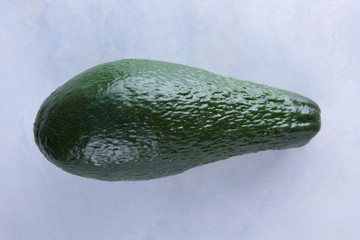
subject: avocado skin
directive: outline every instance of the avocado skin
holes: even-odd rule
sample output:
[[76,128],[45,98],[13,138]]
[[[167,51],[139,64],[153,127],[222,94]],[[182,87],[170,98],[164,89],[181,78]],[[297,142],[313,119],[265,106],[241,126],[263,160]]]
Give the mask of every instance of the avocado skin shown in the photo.
[[71,79],[52,93],[41,105],[34,124],[35,141],[41,151],[48,160],[69,173],[90,178],[108,181],[153,179],[177,174],[191,168],[238,155],[273,149],[283,149],[304,146],[320,131],[320,108],[315,102],[298,94],[264,85],[222,76],[203,70],[183,65],[165,62],[139,59],[127,59],[102,64],[89,69]]

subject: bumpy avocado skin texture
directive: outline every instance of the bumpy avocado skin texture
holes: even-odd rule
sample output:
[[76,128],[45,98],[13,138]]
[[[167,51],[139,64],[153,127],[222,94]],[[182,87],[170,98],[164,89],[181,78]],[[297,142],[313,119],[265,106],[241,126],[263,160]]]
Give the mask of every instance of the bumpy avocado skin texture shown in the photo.
[[98,65],[76,76],[57,89],[44,101],[37,115],[34,125],[35,140],[40,150],[49,161],[66,171],[79,176],[109,181],[128,180],[143,180],[163,177],[180,173],[188,169],[234,156],[264,150],[289,148],[303,146],[320,131],[320,110],[317,104],[311,100],[295,93],[263,85],[222,76],[203,70],[178,64],[156,61],[136,59],[128,59]]

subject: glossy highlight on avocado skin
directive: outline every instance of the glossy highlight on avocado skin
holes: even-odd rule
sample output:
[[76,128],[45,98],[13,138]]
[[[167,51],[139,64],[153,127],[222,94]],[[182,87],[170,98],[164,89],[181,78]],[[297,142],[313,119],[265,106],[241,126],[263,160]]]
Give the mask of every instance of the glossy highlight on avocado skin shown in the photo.
[[126,59],[95,66],[76,76],[54,91],[44,102],[40,108],[34,124],[34,132],[37,145],[47,159],[62,169],[75,175],[108,181],[133,180],[144,180],[158,178],[177,174],[194,167],[228,158],[232,156],[272,149],[282,149],[302,146],[310,141],[320,129],[320,110],[317,104],[311,100],[298,94],[268,86],[221,76],[207,71],[183,65],[165,62],[139,59]]

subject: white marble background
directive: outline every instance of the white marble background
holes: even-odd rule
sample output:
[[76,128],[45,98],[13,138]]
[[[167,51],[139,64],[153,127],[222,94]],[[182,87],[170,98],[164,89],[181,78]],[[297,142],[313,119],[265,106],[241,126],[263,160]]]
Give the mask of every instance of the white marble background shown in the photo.
[[[88,239],[135,239],[158,240],[182,239],[308,240],[312,239],[341,240],[360,240],[360,132],[359,128],[360,78],[360,1],[356,0],[221,0],[166,0],[135,0],[131,1],[99,0],[79,1],[0,0],[0,239],[9,240],[35,239],[39,240]],[[306,147],[279,151],[270,151],[236,157],[190,170],[177,176],[141,182],[103,182],[70,175],[51,164],[44,158],[34,143],[32,125],[40,104],[54,89],[82,71],[97,64],[124,58],[143,58],[170,61],[202,68],[224,75],[257,82],[298,92],[315,100],[322,108],[322,130]]]

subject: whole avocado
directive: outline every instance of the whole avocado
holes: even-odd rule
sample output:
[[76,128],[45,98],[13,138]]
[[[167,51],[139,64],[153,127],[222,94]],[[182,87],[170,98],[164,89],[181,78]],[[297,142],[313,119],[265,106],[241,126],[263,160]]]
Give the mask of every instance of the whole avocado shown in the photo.
[[317,104],[311,100],[295,93],[263,85],[222,76],[203,70],[183,65],[165,62],[139,59],[127,59],[102,64],[89,69],[71,79],[52,93],[41,105],[34,124],[35,141],[41,151],[48,160],[64,170],[73,174],[85,177],[109,181],[128,180],[143,180],[163,177],[180,173],[188,169],[234,156],[264,150],[289,148],[302,146],[310,141],[320,129],[320,110]]

